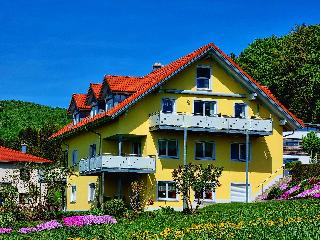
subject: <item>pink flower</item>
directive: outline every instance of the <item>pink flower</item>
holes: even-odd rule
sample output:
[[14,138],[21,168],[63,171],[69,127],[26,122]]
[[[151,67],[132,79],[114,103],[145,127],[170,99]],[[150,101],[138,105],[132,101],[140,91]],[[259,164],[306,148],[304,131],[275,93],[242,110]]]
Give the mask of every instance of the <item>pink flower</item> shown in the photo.
[[12,228],[0,228],[0,234],[9,233],[11,233],[12,232]]
[[71,227],[71,226],[75,226],[79,227],[87,225],[98,224],[113,224],[117,223],[116,219],[111,216],[107,215],[101,216],[88,215],[84,216],[75,216],[63,218],[64,225]]

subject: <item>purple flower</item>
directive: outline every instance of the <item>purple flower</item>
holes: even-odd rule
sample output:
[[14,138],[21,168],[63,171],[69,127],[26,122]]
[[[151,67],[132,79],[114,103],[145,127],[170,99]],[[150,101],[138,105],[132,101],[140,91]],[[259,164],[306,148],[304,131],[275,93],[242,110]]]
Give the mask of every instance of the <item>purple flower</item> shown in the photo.
[[116,219],[111,216],[107,215],[101,216],[88,215],[84,216],[75,216],[63,218],[64,225],[71,227],[71,226],[75,226],[79,227],[87,225],[98,224],[113,224],[117,223]]
[[282,200],[288,199],[291,194],[299,190],[300,189],[300,185],[295,185],[297,186],[294,186],[285,192],[277,199]]
[[12,232],[12,228],[0,228],[0,234],[9,233],[11,233]]
[[320,192],[320,183],[315,184],[312,188],[311,188],[302,192],[294,197],[298,198],[302,198],[309,197],[311,196],[312,197],[316,194]]
[[43,223],[39,224],[36,226],[37,230],[38,231],[49,230],[58,228],[62,227],[62,223],[61,225],[57,220],[53,220]]
[[37,228],[35,227],[27,227],[23,228],[20,228],[18,232],[24,234],[31,233],[32,232],[36,232],[37,230]]
[[282,191],[287,189],[288,185],[287,183],[282,183],[282,185],[281,183],[279,187]]

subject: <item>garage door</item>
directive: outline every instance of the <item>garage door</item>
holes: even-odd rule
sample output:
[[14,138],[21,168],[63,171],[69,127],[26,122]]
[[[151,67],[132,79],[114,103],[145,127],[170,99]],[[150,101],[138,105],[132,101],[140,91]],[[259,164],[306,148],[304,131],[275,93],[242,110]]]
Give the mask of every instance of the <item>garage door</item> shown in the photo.
[[[231,183],[231,202],[246,202],[246,184]],[[250,198],[250,183],[249,185],[249,200]]]

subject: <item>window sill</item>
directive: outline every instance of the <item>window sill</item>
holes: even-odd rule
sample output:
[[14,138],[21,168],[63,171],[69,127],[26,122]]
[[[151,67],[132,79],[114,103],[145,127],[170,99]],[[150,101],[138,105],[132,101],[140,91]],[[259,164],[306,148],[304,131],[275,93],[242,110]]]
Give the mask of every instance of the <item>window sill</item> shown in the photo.
[[217,159],[213,158],[195,158],[195,160],[200,161],[214,161]]
[[177,199],[157,199],[158,202],[179,202],[179,200]]
[[175,160],[179,160],[179,157],[175,157],[171,156],[173,157],[167,156],[158,156],[159,159],[164,160],[173,160],[171,159]]
[[[202,203],[215,203],[215,200],[201,200]],[[197,203],[198,202],[196,198],[195,200],[193,201]]]
[[196,88],[196,91],[201,91],[212,92],[212,89],[208,88]]
[[70,201],[70,204],[76,204],[76,201]]
[[[230,160],[233,162],[246,163],[246,160],[232,159]],[[248,161],[251,162],[251,160]]]

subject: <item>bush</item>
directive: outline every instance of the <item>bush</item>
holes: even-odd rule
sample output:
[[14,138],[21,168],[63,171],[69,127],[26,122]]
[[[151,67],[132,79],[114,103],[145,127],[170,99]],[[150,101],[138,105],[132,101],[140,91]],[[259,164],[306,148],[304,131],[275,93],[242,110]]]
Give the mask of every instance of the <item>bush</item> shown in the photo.
[[4,213],[0,213],[0,226],[3,227],[10,227],[16,220],[16,219],[13,213],[11,212],[2,212]]
[[118,217],[123,216],[124,212],[128,209],[127,208],[123,200],[121,199],[112,199],[114,200],[107,201],[104,205],[104,214],[108,214],[109,215]]
[[298,181],[300,181],[304,179],[308,179],[312,177],[319,176],[320,176],[320,165],[319,163],[317,164],[308,164],[294,165],[294,166],[291,171],[292,171],[292,176],[293,180]]
[[270,200],[278,198],[282,193],[282,190],[278,187],[273,187],[268,194],[267,199]]

